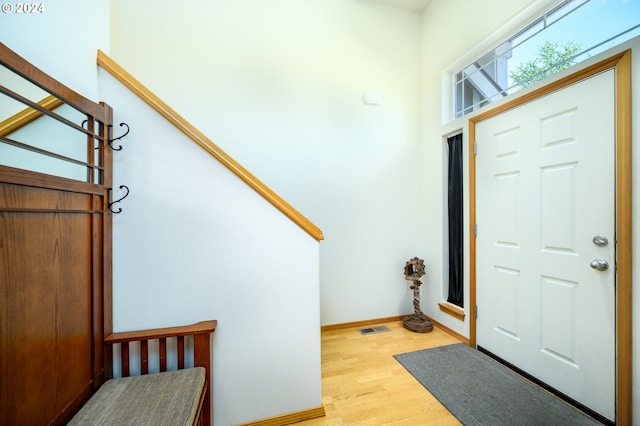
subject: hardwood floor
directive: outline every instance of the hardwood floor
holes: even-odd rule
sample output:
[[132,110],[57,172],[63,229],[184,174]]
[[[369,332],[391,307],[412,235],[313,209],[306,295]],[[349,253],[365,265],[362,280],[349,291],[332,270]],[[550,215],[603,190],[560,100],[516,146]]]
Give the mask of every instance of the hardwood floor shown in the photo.
[[403,328],[400,321],[378,324],[386,325],[391,331],[362,335],[357,331],[362,327],[322,332],[322,401],[325,409],[326,417],[296,423],[296,425],[442,425],[461,425],[458,421],[416,380],[394,359],[393,355],[412,351],[455,343],[460,341],[435,326],[431,333],[414,333]]

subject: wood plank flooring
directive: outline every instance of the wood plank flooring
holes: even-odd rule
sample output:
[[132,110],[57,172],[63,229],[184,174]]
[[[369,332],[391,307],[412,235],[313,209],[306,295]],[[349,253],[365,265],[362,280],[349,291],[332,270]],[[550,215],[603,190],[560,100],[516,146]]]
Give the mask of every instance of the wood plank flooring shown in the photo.
[[400,321],[374,325],[386,325],[391,331],[364,335],[360,334],[358,330],[363,327],[322,332],[322,401],[325,409],[326,417],[295,423],[303,426],[320,425],[442,425],[461,425],[437,400],[394,359],[392,355],[428,348],[461,342],[435,326],[431,333],[414,333],[403,328]]

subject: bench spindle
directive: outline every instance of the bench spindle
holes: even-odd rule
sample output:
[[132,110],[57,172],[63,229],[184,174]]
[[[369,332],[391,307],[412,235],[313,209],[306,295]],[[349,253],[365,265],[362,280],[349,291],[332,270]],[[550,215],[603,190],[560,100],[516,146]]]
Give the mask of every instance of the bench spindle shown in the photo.
[[167,371],[167,351],[166,338],[160,338],[159,341],[159,363],[160,371],[162,372]]
[[125,377],[129,376],[129,342],[122,342],[121,345],[121,374],[124,378]]
[[141,340],[140,343],[140,356],[141,370],[141,374],[144,375],[148,374],[148,340]]
[[184,336],[178,336],[177,339],[177,344],[178,364],[178,368],[183,370],[184,366]]

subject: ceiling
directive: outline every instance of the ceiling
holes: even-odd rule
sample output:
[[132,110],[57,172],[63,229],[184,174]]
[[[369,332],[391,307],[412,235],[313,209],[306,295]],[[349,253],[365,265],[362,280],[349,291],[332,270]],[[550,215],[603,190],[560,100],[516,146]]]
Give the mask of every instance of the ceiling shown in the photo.
[[373,1],[391,6],[400,8],[408,10],[414,12],[418,13],[422,13],[431,0],[373,0]]

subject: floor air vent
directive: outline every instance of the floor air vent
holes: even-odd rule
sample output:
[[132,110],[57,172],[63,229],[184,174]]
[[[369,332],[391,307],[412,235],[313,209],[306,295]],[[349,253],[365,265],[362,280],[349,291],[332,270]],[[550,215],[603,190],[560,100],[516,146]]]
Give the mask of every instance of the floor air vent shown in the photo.
[[375,327],[359,329],[359,331],[361,335],[365,335],[377,333],[386,332],[390,331],[389,327],[383,326],[378,326],[376,327]]

